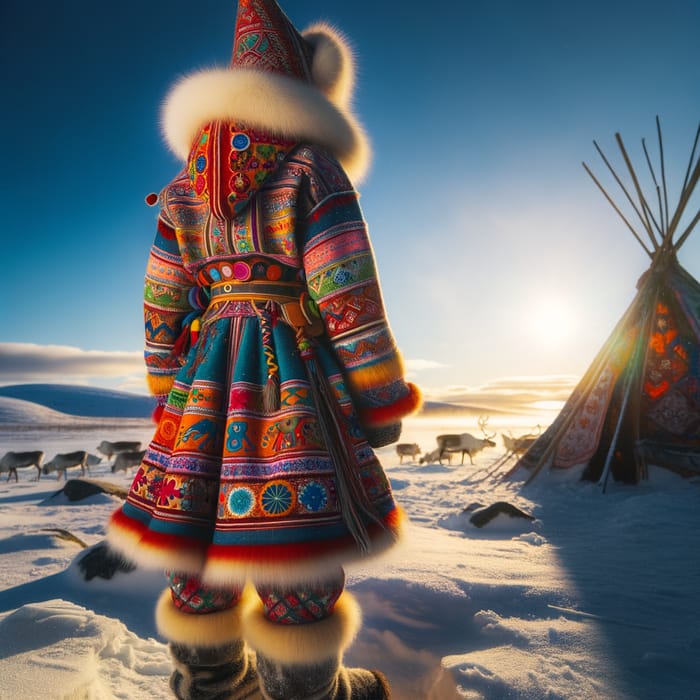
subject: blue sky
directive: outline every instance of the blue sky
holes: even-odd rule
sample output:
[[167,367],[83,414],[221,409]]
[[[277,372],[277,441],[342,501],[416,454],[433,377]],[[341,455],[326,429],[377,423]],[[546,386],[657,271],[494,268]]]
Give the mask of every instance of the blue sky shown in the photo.
[[[575,2],[465,0],[453,3],[285,0],[282,6],[299,29],[324,18],[346,33],[355,47],[359,71],[354,109],[373,142],[374,162],[369,178],[359,187],[376,254],[391,323],[415,381],[436,394],[501,387],[504,378],[577,377],[582,373],[633,296],[636,281],[648,262],[645,255],[580,166],[583,159],[609,183],[592,143],[595,138],[621,169],[613,134],[620,131],[639,170],[644,168],[641,137],[655,150],[655,115],[661,118],[669,183],[675,201],[700,115],[700,5],[695,0]],[[141,298],[145,260],[153,235],[156,211],[143,204],[146,193],[159,191],[179,169],[159,134],[159,105],[172,82],[185,72],[229,62],[236,3],[226,0],[35,3],[5,0],[0,11],[0,52],[6,101],[2,116],[4,217],[0,235],[4,263],[0,283],[0,383],[55,380],[138,388],[142,345]],[[681,250],[681,262],[698,278],[700,274],[700,232]]]

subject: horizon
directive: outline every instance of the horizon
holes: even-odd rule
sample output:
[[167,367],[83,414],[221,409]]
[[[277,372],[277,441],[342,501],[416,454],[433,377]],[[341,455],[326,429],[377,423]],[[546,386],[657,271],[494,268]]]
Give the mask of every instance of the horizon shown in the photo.
[[[480,388],[456,387],[449,393],[426,396],[420,409],[409,418],[429,418],[443,423],[462,422],[468,417],[478,426],[478,418],[492,419],[499,424],[520,423],[524,425],[536,420],[540,425],[542,421],[552,420],[565,403],[573,389],[573,378],[559,376],[549,377],[546,385],[541,383],[542,378],[524,377],[502,379]],[[50,408],[73,415],[80,415],[80,401],[84,394],[107,400],[115,397],[134,401],[152,398],[146,391],[139,392],[85,383],[70,383],[64,379],[59,381],[33,381],[21,383],[0,381],[0,405],[3,399],[12,399]],[[58,403],[48,387],[53,387],[62,398]],[[38,397],[31,391],[40,387],[47,395]],[[70,402],[70,393],[75,393],[75,407]]]

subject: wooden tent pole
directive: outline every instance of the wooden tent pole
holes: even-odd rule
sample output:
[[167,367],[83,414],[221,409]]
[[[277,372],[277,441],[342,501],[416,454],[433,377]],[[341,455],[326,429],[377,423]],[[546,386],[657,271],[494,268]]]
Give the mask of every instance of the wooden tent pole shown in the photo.
[[[665,161],[664,156],[662,135],[659,116],[656,116],[657,133],[659,148],[661,169],[662,187],[664,196],[665,214],[666,225],[668,226],[669,217],[668,198],[665,171]],[[668,234],[668,228],[664,229]]]
[[684,232],[679,238],[677,242],[672,249],[675,254],[680,248],[688,237],[700,219],[700,210],[699,210]]
[[[679,207],[674,217],[672,225],[675,228],[686,205],[691,196],[700,176],[700,158],[698,158],[689,181],[681,196],[681,202],[679,202]],[[673,252],[676,253],[684,243],[692,231],[698,220],[698,213],[693,220],[673,246]]]
[[[696,132],[681,192],[678,208],[679,210],[685,194],[687,195],[686,202],[690,197],[697,182],[697,172],[700,161],[700,156],[693,167],[696,151],[700,137],[700,122]],[[678,251],[688,237],[698,221],[700,214],[700,210],[691,223],[673,245],[672,250],[675,255]],[[695,178],[695,182],[690,182],[691,178],[691,170]],[[687,205],[684,202],[683,209]]]
[[602,474],[598,484],[602,489],[602,493],[606,493],[607,483],[609,476],[612,459],[619,435],[623,419],[625,414],[631,391],[632,381],[631,372],[626,384],[625,393],[615,429],[606,457]]
[[642,220],[642,223],[655,248],[658,249],[658,244],[653,234],[653,230],[647,214],[650,209],[641,189],[633,167],[628,155],[621,136],[618,132],[615,136],[617,143],[629,172],[641,206],[643,216],[637,212]]
[[[643,315],[639,321],[638,334],[636,345],[627,365],[631,370],[626,380],[625,392],[614,432],[606,457],[602,474],[598,483],[602,489],[602,493],[606,492],[612,459],[618,441],[621,428],[627,409],[633,385],[637,385],[636,390],[642,389],[639,385],[643,378],[649,345],[649,338],[658,300],[659,292],[658,286],[655,285],[653,289],[646,289],[646,298],[641,299],[640,303],[643,310]],[[637,426],[635,439],[639,438],[639,411],[636,410],[636,422]]]
[[692,167],[698,142],[700,138],[700,124],[699,122],[695,137],[686,173],[681,190],[682,193],[686,188],[688,180]]
[[664,217],[664,210],[661,195],[661,189],[658,183],[656,176],[648,151],[646,144],[646,140],[642,137],[642,145],[646,160],[655,188],[657,196],[657,201],[659,209],[660,223],[660,228],[653,217],[652,217],[657,229],[663,240],[669,219]]
[[[649,234],[648,223],[640,212],[632,197],[619,176],[598,144],[594,139],[593,143],[601,158],[614,178],[620,188],[624,194],[632,208],[639,218],[645,229]],[[620,138],[619,134],[616,134],[616,139]],[[624,155],[624,146],[622,149]]]
[[593,180],[613,208],[627,226],[649,257],[649,258],[653,259],[654,255],[649,249],[633,227],[595,176],[584,161],[582,164],[585,170]]

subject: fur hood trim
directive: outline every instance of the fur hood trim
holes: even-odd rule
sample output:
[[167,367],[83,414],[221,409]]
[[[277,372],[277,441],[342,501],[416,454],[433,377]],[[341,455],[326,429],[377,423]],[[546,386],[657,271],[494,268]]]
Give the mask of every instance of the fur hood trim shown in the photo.
[[348,44],[329,25],[321,24],[308,29],[305,37],[314,48],[312,67],[313,85],[279,74],[241,67],[208,69],[186,76],[175,85],[165,99],[162,112],[162,129],[169,148],[183,161],[187,160],[193,142],[202,126],[213,120],[229,120],[254,129],[260,129],[279,136],[327,148],[337,157],[352,180],[361,181],[369,168],[370,148],[367,136],[348,107],[354,79],[354,65]]

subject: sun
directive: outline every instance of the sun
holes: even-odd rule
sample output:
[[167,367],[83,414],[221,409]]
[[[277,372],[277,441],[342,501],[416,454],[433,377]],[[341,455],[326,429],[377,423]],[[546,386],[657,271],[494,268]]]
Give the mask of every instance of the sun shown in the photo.
[[541,346],[553,349],[560,347],[570,338],[576,322],[574,307],[565,300],[549,295],[538,298],[530,307],[527,316],[528,333],[532,340]]

